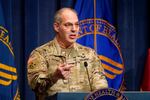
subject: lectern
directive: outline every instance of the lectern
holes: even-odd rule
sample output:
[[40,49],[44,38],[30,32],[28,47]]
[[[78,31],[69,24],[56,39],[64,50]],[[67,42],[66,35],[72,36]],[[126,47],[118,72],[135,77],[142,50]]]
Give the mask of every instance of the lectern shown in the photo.
[[[58,93],[52,98],[49,97],[45,100],[85,100],[85,97],[90,93]],[[150,100],[150,92],[146,92],[134,91],[128,91],[130,92],[126,92],[122,93],[127,97],[128,100]]]

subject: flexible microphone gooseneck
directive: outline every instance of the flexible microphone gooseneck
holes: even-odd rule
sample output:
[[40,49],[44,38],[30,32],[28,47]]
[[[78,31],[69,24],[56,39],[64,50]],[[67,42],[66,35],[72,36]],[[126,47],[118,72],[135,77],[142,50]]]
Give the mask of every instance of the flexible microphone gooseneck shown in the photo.
[[88,68],[88,63],[86,62],[84,62],[84,66],[86,69],[87,74],[89,83],[90,89],[91,93],[92,91],[92,86],[90,80],[88,69],[87,66]]

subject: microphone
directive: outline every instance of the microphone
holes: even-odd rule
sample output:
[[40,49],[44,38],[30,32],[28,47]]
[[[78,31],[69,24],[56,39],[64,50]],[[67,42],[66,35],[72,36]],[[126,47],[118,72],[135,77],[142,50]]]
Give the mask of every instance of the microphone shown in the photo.
[[87,74],[89,83],[90,89],[91,93],[92,92],[92,88],[89,75],[88,68],[87,69],[88,63],[86,62],[84,62],[84,66],[86,69]]

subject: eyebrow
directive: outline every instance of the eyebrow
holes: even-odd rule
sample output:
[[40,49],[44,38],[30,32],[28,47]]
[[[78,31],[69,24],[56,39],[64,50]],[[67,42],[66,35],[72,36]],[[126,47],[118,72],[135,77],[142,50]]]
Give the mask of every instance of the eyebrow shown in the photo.
[[70,22],[66,22],[63,24],[79,24],[79,22],[74,22],[76,23]]

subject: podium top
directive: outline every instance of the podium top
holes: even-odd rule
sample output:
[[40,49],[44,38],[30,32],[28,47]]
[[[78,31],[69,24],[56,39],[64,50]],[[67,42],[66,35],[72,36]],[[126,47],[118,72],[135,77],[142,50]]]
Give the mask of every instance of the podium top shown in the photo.
[[[74,93],[72,92],[68,93],[60,92],[62,93],[57,93],[56,95],[56,99],[54,100],[84,100],[84,98],[90,93],[81,93],[83,92]],[[146,92],[134,91],[129,91],[127,92],[123,92],[123,93],[127,98],[129,100],[149,100],[150,94],[150,92]]]

